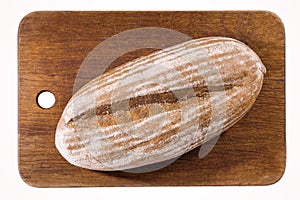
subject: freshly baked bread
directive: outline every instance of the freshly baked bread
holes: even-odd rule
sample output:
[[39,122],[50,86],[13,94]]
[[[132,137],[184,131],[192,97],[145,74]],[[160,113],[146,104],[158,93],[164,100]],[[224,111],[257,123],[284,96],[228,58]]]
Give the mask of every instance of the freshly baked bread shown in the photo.
[[123,170],[151,164],[175,158],[193,149],[220,134],[238,121],[250,108],[255,101],[262,87],[264,74],[266,70],[260,59],[248,46],[234,39],[219,37],[210,37],[208,38],[196,39],[161,50],[122,65],[107,72],[94,79],[81,88],[71,99],[67,105],[57,126],[55,142],[57,148],[63,157],[72,164],[81,167],[96,170]]

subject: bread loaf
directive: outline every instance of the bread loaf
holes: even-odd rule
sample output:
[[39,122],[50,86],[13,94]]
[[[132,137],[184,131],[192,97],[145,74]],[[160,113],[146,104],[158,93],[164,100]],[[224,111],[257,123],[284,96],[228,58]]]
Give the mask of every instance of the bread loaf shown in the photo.
[[258,56],[247,46],[241,42],[230,38],[214,37],[196,39],[161,50],[122,65],[107,72],[92,80],[84,86],[70,99],[63,112],[56,131],[55,144],[61,155],[71,164],[88,169],[109,171],[116,170],[123,170],[151,164],[175,158],[197,147],[218,135],[233,125],[248,111],[255,101],[262,87],[264,74],[266,70]]

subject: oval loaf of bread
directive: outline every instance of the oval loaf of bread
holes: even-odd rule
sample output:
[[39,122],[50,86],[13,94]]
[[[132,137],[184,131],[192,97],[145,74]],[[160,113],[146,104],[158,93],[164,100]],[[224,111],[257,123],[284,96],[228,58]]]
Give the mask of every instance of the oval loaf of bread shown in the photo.
[[209,37],[188,41],[153,53],[124,64],[105,73],[92,80],[80,89],[70,100],[66,106],[57,127],[55,140],[55,144],[61,155],[71,164],[88,169],[109,171],[130,169],[168,160],[179,156],[197,147],[218,135],[233,125],[248,111],[255,101],[262,87],[264,74],[266,70],[259,57],[247,46],[241,42],[230,38],[216,37]]

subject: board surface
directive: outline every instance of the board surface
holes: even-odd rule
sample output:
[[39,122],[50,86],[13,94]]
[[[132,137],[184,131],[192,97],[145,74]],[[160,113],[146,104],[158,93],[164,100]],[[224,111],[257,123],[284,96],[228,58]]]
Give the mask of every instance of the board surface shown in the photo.
[[[18,39],[18,66],[19,84],[18,109],[19,113],[18,150],[19,172],[24,181],[30,185],[37,187],[108,186],[148,186],[213,185],[266,185],[274,183],[280,179],[284,172],[286,158],[285,125],[285,36],[283,24],[277,16],[270,12],[258,11],[227,11],[204,12],[200,11],[186,12],[146,12],[34,12],[24,17],[20,24]],[[158,171],[147,173],[105,172],[93,171],[73,166],[66,161],[55,148],[54,141],[56,126],[64,108],[74,92],[99,72],[92,68],[82,71],[82,64],[91,51],[100,43],[113,36],[132,29],[151,27],[161,28],[176,31],[192,38],[197,38],[213,36],[222,36],[234,38],[243,42],[253,49],[260,57],[267,69],[262,90],[252,108],[237,124],[221,135],[217,143],[209,154],[202,159],[198,157],[199,147],[182,156],[172,164]],[[152,48],[141,48],[121,55],[108,66],[107,70],[140,56],[148,54],[158,49],[156,45],[148,45]],[[56,98],[56,104],[51,109],[43,109],[38,106],[36,99],[38,94],[45,90],[52,91]],[[95,63],[105,63],[105,55],[110,58],[118,49],[112,48],[102,54],[104,58],[98,58]],[[122,41],[127,41],[124,36]],[[159,44],[160,40],[153,43]]]

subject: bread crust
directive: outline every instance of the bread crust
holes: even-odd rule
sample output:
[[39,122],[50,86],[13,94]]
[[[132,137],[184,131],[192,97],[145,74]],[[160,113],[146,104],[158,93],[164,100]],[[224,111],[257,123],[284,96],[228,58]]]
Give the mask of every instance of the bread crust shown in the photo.
[[57,126],[55,141],[55,145],[63,157],[72,164],[84,168],[107,171],[129,169],[167,160],[177,157],[199,146],[229,128],[245,115],[255,101],[262,87],[264,74],[267,70],[257,55],[247,46],[241,42],[230,38],[216,37],[211,37],[193,40],[161,50],[119,66],[94,79],[81,88],[69,101]]

